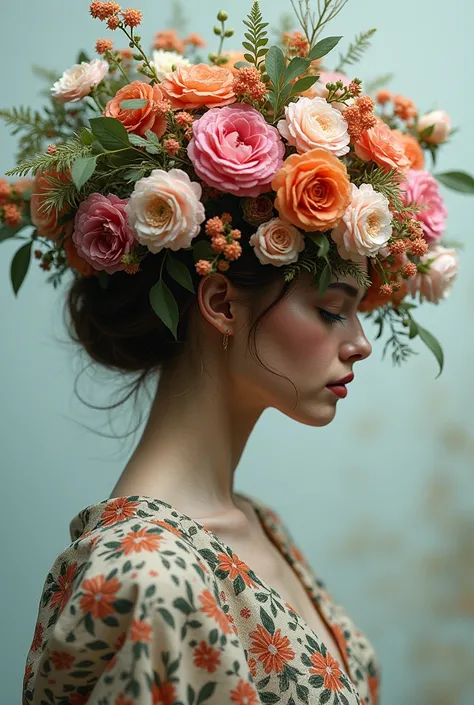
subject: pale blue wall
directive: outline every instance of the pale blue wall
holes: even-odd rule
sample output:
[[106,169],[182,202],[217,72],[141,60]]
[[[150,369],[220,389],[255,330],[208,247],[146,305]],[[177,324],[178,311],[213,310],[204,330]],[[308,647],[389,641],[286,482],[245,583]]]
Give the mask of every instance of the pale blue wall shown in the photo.
[[[445,191],[449,211],[449,237],[465,242],[458,285],[446,305],[424,309],[419,320],[442,340],[447,359],[445,373],[437,381],[435,360],[425,351],[400,370],[380,361],[381,348],[376,343],[373,358],[358,370],[358,377],[334,424],[322,430],[305,428],[273,412],[264,417],[252,438],[239,473],[238,488],[263,498],[281,512],[313,565],[376,645],[383,665],[383,704],[470,705],[474,702],[474,517],[473,332],[474,266],[472,217],[474,200]],[[9,241],[0,245],[0,293],[2,330],[1,375],[2,404],[0,422],[2,458],[1,567],[2,705],[19,704],[24,661],[32,636],[40,590],[51,563],[68,542],[68,521],[80,508],[107,497],[130,452],[130,444],[103,439],[80,427],[80,423],[108,432],[106,414],[85,410],[73,397],[73,380],[81,365],[68,345],[61,323],[62,294],[45,285],[42,271],[34,266],[17,300],[12,295],[8,272],[15,245]],[[445,108],[462,128],[442,154],[440,168],[474,170],[472,75],[474,14],[472,2],[431,0],[351,0],[329,33],[350,37],[375,25],[379,31],[357,72],[364,78],[395,71],[392,89],[414,98],[421,109]],[[29,71],[32,63],[62,70],[72,63],[79,46],[92,51],[96,37],[105,35],[100,24],[89,17],[87,0],[24,0],[8,3],[2,11],[1,104],[6,107],[22,103],[39,106],[38,82]],[[192,17],[189,27],[215,42],[211,30],[219,6],[212,0],[186,0],[185,5]],[[166,0],[142,0],[148,38],[164,24],[170,7]],[[107,404],[112,389],[98,376],[80,386],[88,399]],[[0,172],[13,165],[14,141],[2,125]],[[290,5],[282,0],[261,0],[266,19],[275,22]],[[236,29],[247,3],[230,0],[225,5]],[[115,432],[134,427],[130,412],[121,411]]]

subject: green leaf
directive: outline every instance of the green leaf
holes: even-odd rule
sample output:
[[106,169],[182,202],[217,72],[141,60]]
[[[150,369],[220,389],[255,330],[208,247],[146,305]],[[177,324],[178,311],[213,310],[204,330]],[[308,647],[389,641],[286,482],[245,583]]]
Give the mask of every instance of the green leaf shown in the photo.
[[127,100],[121,101],[120,105],[121,109],[129,110],[133,110],[138,109],[143,107],[149,103],[149,99],[131,99]]
[[318,256],[325,258],[329,251],[329,241],[328,237],[321,233],[317,234],[311,233],[307,235],[318,247]]
[[415,338],[418,334],[418,326],[416,322],[411,318],[410,317],[409,324],[409,339],[411,339]]
[[278,88],[280,85],[284,75],[285,67],[285,58],[281,49],[277,46],[272,46],[266,55],[265,60],[265,69],[274,87]]
[[129,137],[131,144],[135,146],[144,148],[148,153],[153,154],[158,154],[160,150],[159,145],[152,144],[150,141],[138,135],[130,134]]
[[250,66],[248,65],[250,64],[246,61],[239,61],[233,66],[238,69]]
[[305,73],[311,62],[305,58],[299,57],[294,57],[287,66],[285,70],[284,77],[285,83],[289,83],[300,76]]
[[319,78],[319,76],[307,76],[300,79],[295,82],[292,87],[291,94],[294,95],[298,93],[301,93],[309,89]]
[[319,294],[322,296],[328,288],[331,278],[332,273],[329,263],[327,263],[322,271],[320,275],[319,282]]
[[17,295],[20,288],[25,278],[29,268],[31,256],[32,240],[21,247],[14,255],[11,265],[11,272],[10,270],[12,284],[15,295]]
[[130,143],[128,133],[120,121],[114,118],[108,117],[101,117],[97,118],[91,118],[90,123],[91,131],[105,149],[110,151],[121,149],[125,147],[129,147]]
[[421,139],[425,139],[430,136],[433,132],[435,128],[435,124],[429,126],[423,130],[418,134]]
[[160,319],[172,333],[177,341],[177,328],[179,317],[179,311],[176,301],[166,285],[161,278],[150,290],[149,294],[150,302],[154,311]]
[[195,292],[190,272],[189,271],[185,264],[175,257],[171,255],[169,251],[166,260],[166,267],[168,272],[173,279],[183,287],[193,293]]
[[12,227],[5,224],[0,227],[0,242],[2,242],[13,237],[26,226],[24,224]]
[[90,62],[91,59],[90,58],[84,50],[81,50],[78,55],[76,64],[77,63],[79,64],[83,62]]
[[451,189],[463,193],[474,194],[474,178],[470,175],[464,172],[458,171],[453,171],[451,172],[446,172],[438,174],[434,174],[435,178],[442,184]]
[[327,55],[339,42],[343,38],[340,36],[338,37],[328,37],[320,41],[314,46],[310,52],[307,57],[310,61],[314,61]]
[[80,133],[80,137],[82,144],[86,145],[87,146],[92,144],[96,139],[96,138],[87,128],[83,127]]
[[78,157],[72,165],[71,172],[72,180],[78,191],[80,191],[82,187],[94,173],[96,166],[97,157],[95,156]]
[[443,369],[444,363],[444,354],[442,349],[439,343],[435,337],[428,331],[417,324],[418,334],[421,339],[425,344],[433,353],[440,367],[439,372],[437,376],[439,377]]

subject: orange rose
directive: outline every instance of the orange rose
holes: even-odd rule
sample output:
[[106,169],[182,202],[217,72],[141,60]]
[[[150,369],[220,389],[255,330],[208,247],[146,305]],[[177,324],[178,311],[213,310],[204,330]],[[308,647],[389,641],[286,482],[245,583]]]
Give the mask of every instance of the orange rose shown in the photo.
[[229,60],[224,64],[224,68],[226,68],[231,71],[234,75],[238,74],[239,69],[235,67],[235,64],[239,62],[243,62],[247,63],[245,59],[243,51],[227,51],[229,52],[224,52],[223,56]]
[[174,109],[186,110],[206,106],[210,108],[217,106],[225,106],[235,102],[235,95],[233,89],[233,81],[234,77],[231,71],[225,68],[203,64],[198,64],[187,67],[179,67],[165,78],[161,84],[161,88],[166,96],[171,102]]
[[[163,135],[166,129],[166,118],[163,111],[163,103],[164,97],[160,86],[156,84],[152,86],[140,81],[135,81],[118,90],[113,99],[108,102],[104,111],[104,116],[118,119],[128,132],[143,136],[149,129],[159,137]],[[148,101],[143,107],[135,109],[121,109],[121,102],[133,99],[144,99]]]
[[66,259],[70,267],[85,277],[89,277],[96,274],[96,270],[82,257],[78,253],[76,246],[73,241],[71,235],[73,227],[71,222],[68,228],[69,234],[65,239],[63,244],[66,256]]
[[70,181],[69,175],[63,172],[52,171],[38,172],[35,178],[33,186],[30,204],[31,216],[31,221],[36,227],[40,236],[55,240],[62,231],[63,226],[58,225],[59,218],[66,213],[68,209],[64,207],[60,212],[55,208],[48,210],[45,209],[44,204],[45,200],[52,188],[52,184],[48,181],[47,176],[66,183]]
[[377,118],[375,126],[363,132],[360,138],[355,144],[355,151],[358,157],[365,161],[372,161],[387,169],[394,169],[404,172],[410,170],[410,162],[405,153],[404,145],[397,136],[384,122],[381,118]]
[[289,156],[272,181],[272,187],[277,193],[275,207],[279,212],[281,218],[305,231],[323,231],[334,228],[340,221],[351,201],[351,191],[349,178],[344,164],[327,150],[323,148],[316,148],[300,155],[296,154]]
[[403,133],[398,130],[393,130],[394,134],[400,139],[404,147],[406,156],[410,162],[410,169],[423,170],[425,161],[424,158],[423,151],[418,140],[412,135]]

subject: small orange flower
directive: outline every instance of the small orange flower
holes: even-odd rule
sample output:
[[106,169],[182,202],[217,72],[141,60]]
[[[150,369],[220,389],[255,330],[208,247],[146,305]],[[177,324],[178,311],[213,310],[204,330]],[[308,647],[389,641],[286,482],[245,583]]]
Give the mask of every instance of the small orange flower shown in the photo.
[[237,577],[241,577],[247,587],[256,587],[254,580],[248,575],[249,569],[248,565],[238,557],[238,555],[234,553],[231,558],[227,553],[220,553],[216,556],[219,561],[218,569],[228,573],[231,580],[235,580]]
[[20,224],[21,220],[21,214],[19,209],[17,205],[10,203],[4,204],[4,219],[6,224],[11,227],[14,227]]
[[84,594],[80,600],[80,608],[83,613],[89,613],[94,617],[102,619],[114,613],[115,611],[114,603],[116,599],[116,594],[122,586],[115,576],[108,581],[102,573],[92,578],[84,580],[82,587]]
[[241,680],[235,689],[230,691],[231,702],[237,705],[258,705],[261,701],[251,683]]
[[207,45],[205,40],[197,33],[190,33],[187,38],[185,38],[184,42],[185,44],[189,44],[195,47],[204,47]]
[[282,219],[305,231],[324,231],[334,228],[342,218],[351,201],[351,187],[346,167],[341,161],[327,150],[322,148],[316,148],[300,155],[296,154],[289,156],[272,181],[272,187],[277,193],[275,205]]
[[418,111],[415,104],[412,100],[401,95],[393,95],[394,112],[400,119],[405,121],[409,120],[417,115]]
[[61,613],[70,597],[72,592],[72,584],[78,570],[78,565],[76,561],[66,567],[65,573],[58,576],[56,588],[51,598],[50,605],[52,610],[59,606],[59,612]]
[[[108,102],[104,111],[105,116],[118,119],[128,132],[143,136],[149,130],[153,131],[160,138],[166,130],[166,118],[162,115],[163,92],[157,84],[153,86],[140,81],[135,81],[118,90],[114,98]],[[135,109],[125,109],[121,107],[121,102],[131,99],[143,99],[148,102],[142,107]]]
[[238,242],[234,241],[226,246],[224,253],[227,260],[233,261],[238,259],[242,253],[242,247]]
[[38,622],[35,629],[33,640],[31,646],[31,651],[37,651],[41,647],[43,638],[43,625]]
[[117,498],[107,502],[100,518],[103,526],[111,526],[120,521],[133,517],[136,513],[138,502],[131,501],[126,498],[123,497]]
[[131,627],[131,639],[133,643],[151,643],[152,625],[142,620],[133,619]]
[[201,609],[206,615],[211,617],[218,625],[221,630],[225,634],[229,634],[233,631],[225,614],[216,601],[210,591],[206,589],[198,596],[202,605]]
[[98,39],[96,43],[96,53],[100,54],[104,54],[108,51],[110,51],[113,47],[113,41],[109,39]]
[[65,652],[53,651],[51,655],[51,660],[53,667],[57,670],[64,670],[71,669],[74,663],[75,658],[72,654]]
[[228,105],[236,101],[233,89],[233,74],[228,69],[201,63],[187,67],[179,67],[173,72],[167,75],[161,84],[162,91],[170,101],[174,109],[186,110],[204,106],[211,107]]
[[223,272],[227,271],[230,267],[229,263],[227,261],[223,260],[222,260],[218,262],[218,270],[222,272]]
[[209,261],[201,259],[195,265],[196,273],[202,276],[205,276],[211,273],[212,269],[212,265]]
[[417,238],[410,242],[409,249],[412,254],[416,256],[421,256],[425,255],[428,251],[428,245],[426,241],[422,238]]
[[322,676],[324,677],[324,688],[332,691],[339,691],[344,687],[340,679],[342,673],[336,660],[327,652],[325,657],[316,651],[309,657],[314,667],[315,668],[309,668],[309,673]]
[[376,99],[379,104],[383,105],[392,100],[392,92],[386,89],[382,89],[378,91],[376,95]]
[[144,527],[135,531],[131,531],[126,534],[124,538],[120,540],[121,545],[126,556],[131,553],[152,552],[158,550],[163,537],[155,534],[150,534],[147,527]]
[[173,705],[178,699],[175,690],[175,685],[168,681],[163,681],[161,687],[157,686],[155,682],[153,682],[152,687],[152,705]]
[[252,646],[249,652],[258,655],[258,660],[263,663],[265,672],[268,674],[272,672],[281,673],[287,663],[295,658],[295,653],[290,647],[290,642],[287,636],[281,636],[281,629],[277,629],[273,635],[268,632],[263,626],[259,624],[256,630],[250,633],[250,637],[252,640]]
[[194,663],[197,667],[205,670],[209,673],[214,673],[217,669],[217,667],[220,663],[220,653],[215,649],[204,641],[203,639],[199,646],[194,649]]
[[175,30],[165,30],[156,33],[155,35],[153,47],[155,49],[161,49],[171,51],[175,51],[181,54],[185,51],[185,46],[184,41],[180,40]]
[[208,219],[205,227],[205,231],[208,236],[213,237],[220,235],[223,231],[224,228],[222,219],[217,216]]
[[133,27],[140,25],[142,18],[142,12],[137,9],[129,8],[124,10],[122,14],[123,21],[126,26]]

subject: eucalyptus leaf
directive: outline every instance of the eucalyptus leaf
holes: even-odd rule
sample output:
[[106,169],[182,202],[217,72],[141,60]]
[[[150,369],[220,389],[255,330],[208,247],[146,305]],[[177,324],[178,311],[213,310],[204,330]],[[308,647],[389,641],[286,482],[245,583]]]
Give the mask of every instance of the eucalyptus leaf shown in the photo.
[[128,133],[120,121],[114,118],[108,117],[101,117],[97,118],[91,118],[90,123],[91,131],[104,148],[112,151],[129,147],[130,143]]
[[80,133],[80,137],[82,144],[87,145],[91,145],[96,139],[96,137],[85,127],[83,127]]
[[29,269],[31,258],[32,240],[21,247],[15,254],[12,260],[10,272],[12,284],[15,295],[17,295]]
[[192,280],[191,275],[185,264],[168,252],[166,260],[166,267],[168,272],[172,278],[184,288],[193,293],[195,292],[194,286]]
[[307,90],[319,79],[319,75],[317,76],[306,76],[298,80],[294,83],[292,87],[291,94],[294,95],[298,93],[302,93]]
[[339,42],[343,38],[340,36],[338,37],[328,37],[320,41],[314,46],[310,52],[307,57],[310,61],[314,61],[327,55]]
[[328,287],[331,279],[332,271],[328,262],[323,269],[320,275],[319,280],[319,294],[322,295],[324,294]]
[[121,101],[120,105],[121,109],[128,110],[133,110],[138,109],[143,107],[149,103],[149,99],[130,99]]
[[166,285],[161,278],[150,290],[149,294],[150,302],[155,313],[171,332],[177,341],[177,328],[179,317],[179,311],[176,301]]
[[425,139],[430,136],[433,132],[435,128],[435,124],[429,126],[420,132],[419,135],[421,139]]
[[442,349],[437,339],[428,331],[417,324],[418,334],[421,339],[425,344],[433,353],[440,367],[439,373],[437,374],[438,378],[443,369],[444,363],[444,354]]
[[470,175],[464,172],[458,171],[454,171],[450,172],[446,172],[434,175],[437,180],[445,186],[456,191],[469,194],[474,194],[474,178]]
[[286,68],[284,76],[285,80],[285,83],[289,83],[300,76],[305,73],[309,66],[311,62],[305,58],[299,57],[294,57],[290,62]]
[[416,322],[411,318],[410,317],[409,326],[409,339],[411,339],[415,338],[418,334],[418,326]]
[[96,164],[97,156],[87,156],[83,157],[78,157],[71,166],[71,174],[72,180],[78,191],[80,191],[83,186],[93,174],[96,168]]
[[281,49],[277,46],[272,46],[266,55],[265,60],[265,69],[271,81],[272,85],[277,88],[281,85],[285,70],[285,58]]

